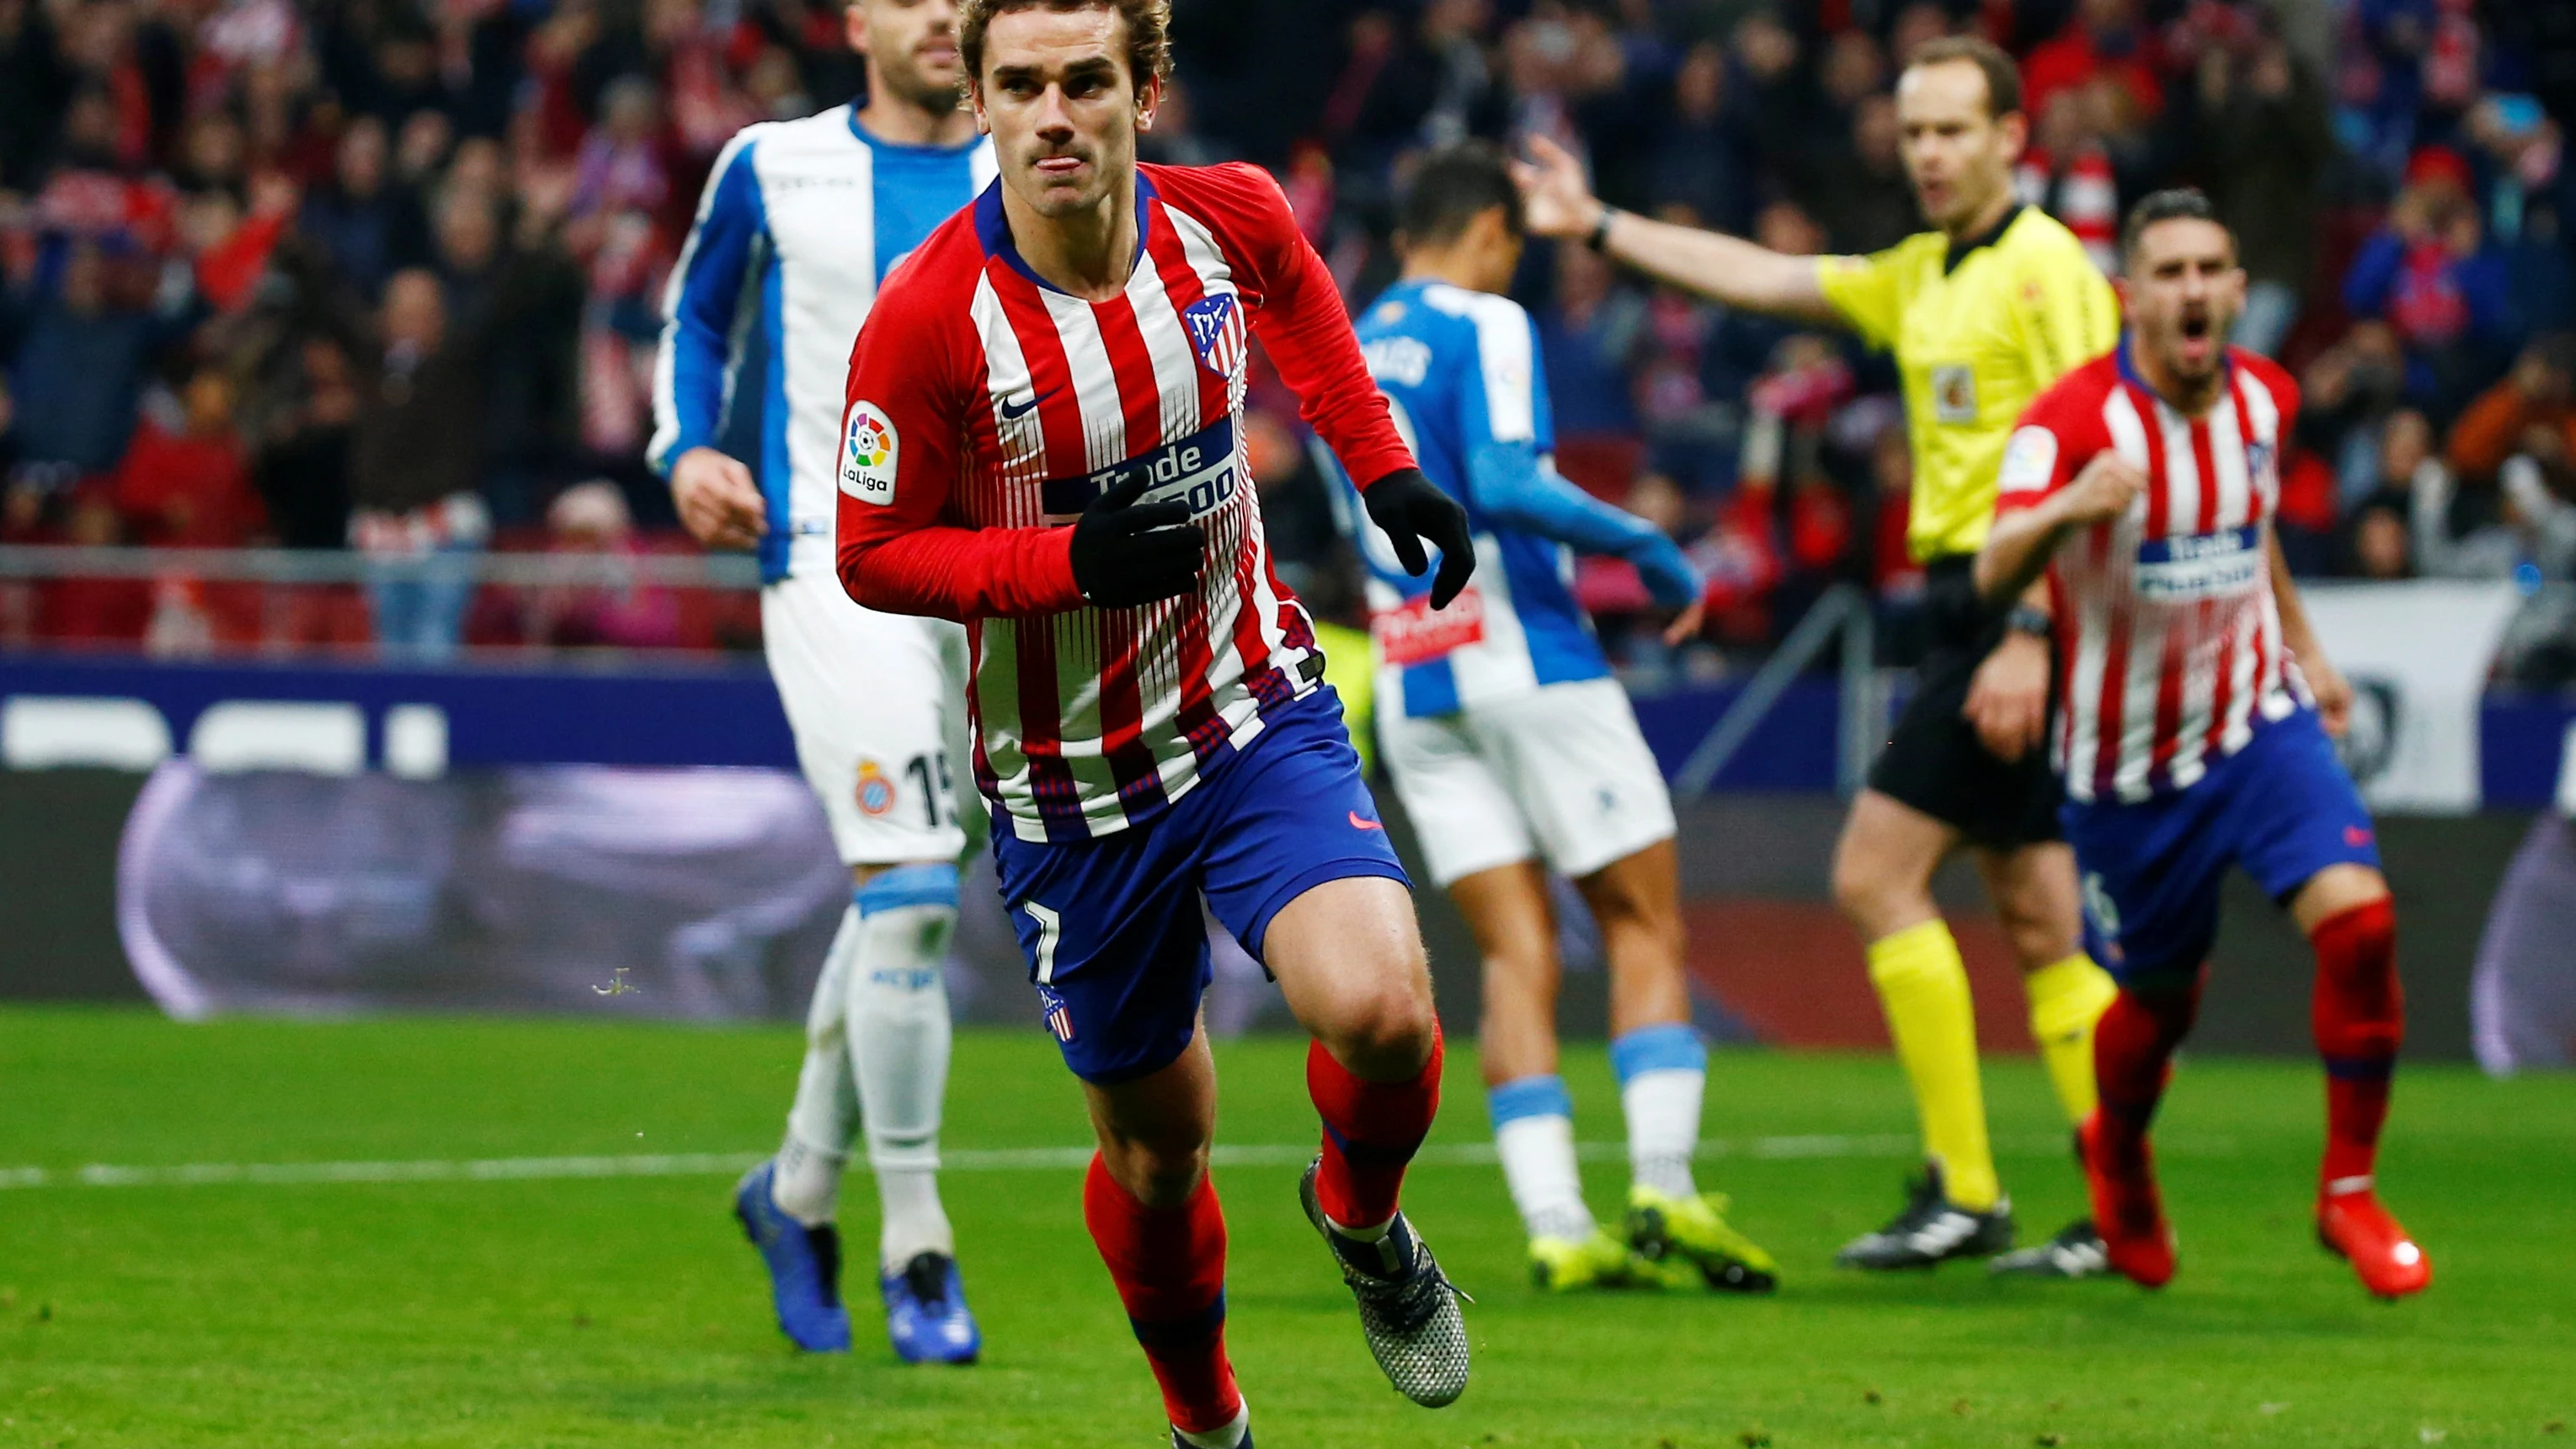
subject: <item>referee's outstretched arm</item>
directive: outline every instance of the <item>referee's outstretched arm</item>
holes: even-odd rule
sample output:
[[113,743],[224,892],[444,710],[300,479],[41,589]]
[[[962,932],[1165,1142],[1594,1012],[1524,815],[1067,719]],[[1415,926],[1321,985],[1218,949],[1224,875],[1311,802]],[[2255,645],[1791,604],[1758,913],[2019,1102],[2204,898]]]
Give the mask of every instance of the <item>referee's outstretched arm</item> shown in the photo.
[[1617,261],[1669,284],[1708,296],[1727,305],[1819,324],[1849,325],[1827,300],[1818,278],[1816,257],[1786,255],[1733,236],[1660,222],[1608,207],[1591,194],[1577,159],[1544,136],[1531,135],[1526,142],[1530,160],[1514,162],[1513,171],[1524,195],[1527,231],[1535,235],[1583,240]]

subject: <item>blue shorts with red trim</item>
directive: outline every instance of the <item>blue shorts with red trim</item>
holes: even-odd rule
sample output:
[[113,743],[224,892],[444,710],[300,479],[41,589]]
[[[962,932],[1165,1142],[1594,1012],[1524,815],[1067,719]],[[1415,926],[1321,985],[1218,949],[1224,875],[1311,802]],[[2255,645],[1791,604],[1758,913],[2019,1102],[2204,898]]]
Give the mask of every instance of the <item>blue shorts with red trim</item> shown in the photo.
[[1071,1071],[1104,1086],[1150,1074],[1175,1060],[1191,1040],[1212,967],[1200,901],[1258,959],[1274,915],[1297,896],[1327,880],[1378,876],[1410,884],[1389,842],[1342,720],[1339,699],[1328,686],[1264,712],[1264,728],[1237,752],[1209,767],[1191,790],[1149,821],[1097,839],[1068,842],[1025,842],[998,818],[992,838],[1001,890],[1038,994],[1041,1012]]
[[2080,871],[2086,948],[2122,984],[2190,975],[2205,961],[2217,935],[2221,881],[2230,865],[2241,866],[2276,903],[2284,905],[2309,880],[2332,864],[2380,865],[2371,818],[2314,712],[2303,708],[2284,718],[2258,726],[2250,742],[2187,787],[2139,803],[2067,801],[2061,816]]

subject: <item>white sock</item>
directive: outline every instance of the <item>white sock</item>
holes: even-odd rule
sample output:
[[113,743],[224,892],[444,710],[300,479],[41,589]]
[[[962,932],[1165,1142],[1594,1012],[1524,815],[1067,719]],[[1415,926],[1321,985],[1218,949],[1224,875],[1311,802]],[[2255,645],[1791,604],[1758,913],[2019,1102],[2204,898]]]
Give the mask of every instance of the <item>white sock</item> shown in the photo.
[[1597,1225],[1584,1202],[1573,1144],[1570,1098],[1560,1078],[1552,1075],[1523,1078],[1489,1089],[1488,1100],[1499,1155],[1511,1196],[1530,1236],[1585,1240],[1593,1234]]
[[893,1270],[924,1251],[954,1256],[953,1232],[937,1191],[938,1137],[951,1051],[952,1028],[942,972],[956,918],[957,874],[951,865],[910,865],[884,871],[862,886],[854,898],[865,927],[850,979],[848,1003],[849,1036],[871,1166],[877,1178],[882,1211],[880,1253],[882,1265]]
[[1196,1433],[1174,1427],[1174,1431],[1181,1441],[1193,1449],[1236,1449],[1248,1435],[1249,1414],[1247,1401],[1242,1404],[1233,1420],[1219,1429]]
[[779,1209],[809,1228],[834,1220],[840,1179],[860,1130],[859,1099],[851,1068],[846,1027],[847,983],[864,929],[855,904],[845,914],[826,956],[809,1009],[806,1053],[772,1183],[772,1197]]
[[1641,1186],[1678,1198],[1697,1194],[1691,1166],[1699,1134],[1705,1086],[1705,1048],[1692,1028],[1679,1023],[1642,1028],[1612,1042],[1612,1063],[1622,1085],[1622,1104],[1627,1123],[1633,1180]]

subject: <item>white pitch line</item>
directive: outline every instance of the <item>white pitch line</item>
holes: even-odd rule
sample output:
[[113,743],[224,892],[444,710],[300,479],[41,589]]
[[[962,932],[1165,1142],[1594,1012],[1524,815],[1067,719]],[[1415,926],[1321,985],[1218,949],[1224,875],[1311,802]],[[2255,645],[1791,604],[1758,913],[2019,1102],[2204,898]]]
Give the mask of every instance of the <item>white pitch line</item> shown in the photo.
[[[738,1174],[766,1157],[759,1153],[688,1153],[608,1156],[540,1156],[455,1160],[341,1161],[265,1163],[202,1163],[157,1166],[92,1164],[66,1170],[31,1166],[0,1168],[0,1190],[79,1186],[109,1188],[226,1185],[288,1186],[384,1183],[536,1181]],[[1912,1158],[1920,1149],[1911,1134],[1818,1134],[1703,1140],[1696,1153],[1702,1159]],[[942,1153],[942,1170],[953,1173],[1071,1170],[1086,1167],[1094,1151],[1089,1145],[1006,1149],[950,1149]],[[1315,1146],[1308,1143],[1217,1145],[1210,1156],[1218,1166],[1298,1166],[1314,1156]],[[1437,1143],[1423,1148],[1415,1162],[1428,1167],[1491,1166],[1498,1158],[1490,1142]],[[1998,1141],[1997,1148],[2009,1156],[2043,1156],[2065,1152],[2064,1139],[2048,1135]],[[1585,1161],[1616,1161],[1627,1156],[1624,1142],[1578,1143],[1577,1155]],[[2229,1155],[2236,1150],[2232,1138],[2188,1139],[2183,1155]]]

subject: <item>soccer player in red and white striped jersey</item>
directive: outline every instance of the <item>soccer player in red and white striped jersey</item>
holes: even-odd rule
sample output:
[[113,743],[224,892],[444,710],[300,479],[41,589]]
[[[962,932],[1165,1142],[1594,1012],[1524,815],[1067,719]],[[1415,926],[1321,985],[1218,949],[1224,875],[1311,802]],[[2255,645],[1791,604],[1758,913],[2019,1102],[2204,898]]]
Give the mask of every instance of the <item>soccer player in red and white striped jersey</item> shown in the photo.
[[1977,585],[1991,599],[2011,598],[2045,571],[2061,638],[2055,746],[2068,797],[2063,816],[2081,875],[2088,944],[2122,989],[2096,1030],[2095,1066],[2101,1104],[2080,1132],[2096,1217],[2112,1266],[2145,1286],[2162,1286],[2176,1266],[2145,1135],[2175,1050],[2195,1015],[2226,868],[2239,865],[2294,916],[2317,956],[2314,1025],[2328,1080],[2328,1133],[2318,1200],[2318,1232],[2376,1294],[2395,1298],[2429,1285],[2430,1262],[2376,1198],[2373,1170],[2402,1023],[2391,905],[2368,814],[2328,740],[2343,729],[2352,694],[2309,628],[2273,531],[2281,453],[2299,406],[2295,384],[2267,359],[2225,346],[2245,293],[2232,238],[2196,190],[2143,199],[2125,228],[2121,293],[2130,326],[2116,350],[2071,373],[2028,409],[2002,463],[1996,519],[1976,564]]
[[1150,124],[1168,65],[1168,0],[966,0],[959,35],[977,117],[994,138],[1000,178],[891,273],[853,351],[838,469],[838,560],[845,587],[867,608],[964,620],[973,646],[974,777],[994,808],[996,864],[1047,1026],[1088,1091],[1101,1145],[1085,1191],[1086,1218],[1163,1389],[1176,1444],[1221,1449],[1249,1443],[1249,1418],[1223,1348],[1224,1225],[1205,1166],[1215,1097],[1198,1004],[1209,974],[1199,899],[1277,976],[1290,1007],[1315,1036],[1307,1076],[1326,1131],[1302,1195],[1358,1300],[1369,1346],[1400,1391],[1435,1406],[1464,1391],[1468,1351],[1454,1295],[1395,1201],[1404,1168],[1437,1109],[1441,1046],[1413,904],[1342,724],[1307,615],[1270,568],[1241,423],[1253,335],[1417,573],[1440,551],[1434,605],[1456,596],[1474,562],[1463,511],[1416,470],[1365,367],[1331,275],[1301,236],[1278,185],[1256,168],[1138,166],[1135,136]]

